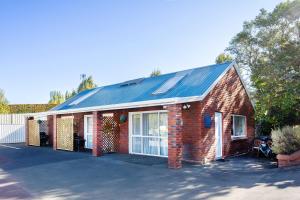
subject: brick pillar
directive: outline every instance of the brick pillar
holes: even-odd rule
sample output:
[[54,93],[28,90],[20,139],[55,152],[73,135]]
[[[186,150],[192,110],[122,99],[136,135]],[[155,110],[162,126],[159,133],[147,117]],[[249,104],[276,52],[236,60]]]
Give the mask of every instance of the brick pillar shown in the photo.
[[53,141],[52,139],[53,149],[56,150],[57,148],[57,117],[58,116],[54,115],[52,117],[52,137]]
[[167,107],[168,113],[168,167],[170,168],[177,169],[182,167],[182,157],[183,149],[182,134],[183,130],[182,125],[183,127],[182,112],[182,105],[180,104],[176,104],[174,105],[170,105]]
[[29,127],[28,122],[29,118],[27,116],[25,119],[25,140],[26,146],[29,146]]
[[119,125],[120,129],[120,140],[119,145],[120,143],[119,149],[119,153],[128,154],[129,152],[129,138],[128,134],[129,128],[128,130],[129,121],[128,116],[129,118],[128,111],[123,111],[119,113],[121,117],[121,115],[123,115],[127,116],[127,120]]
[[101,156],[102,154],[102,122],[103,118],[101,113],[96,111],[94,111],[93,114],[93,148],[92,152],[93,156]]

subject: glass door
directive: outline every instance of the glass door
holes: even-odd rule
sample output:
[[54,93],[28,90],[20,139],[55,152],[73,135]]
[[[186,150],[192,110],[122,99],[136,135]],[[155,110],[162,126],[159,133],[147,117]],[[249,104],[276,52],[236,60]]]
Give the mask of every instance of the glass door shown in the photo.
[[85,144],[85,148],[92,149],[93,147],[93,116],[91,115],[85,115],[84,118],[84,134]]

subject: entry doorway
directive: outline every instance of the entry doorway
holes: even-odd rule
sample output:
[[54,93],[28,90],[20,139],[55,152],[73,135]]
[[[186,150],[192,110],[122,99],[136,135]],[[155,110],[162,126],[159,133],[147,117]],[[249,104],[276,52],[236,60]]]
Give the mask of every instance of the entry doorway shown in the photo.
[[218,112],[215,112],[215,134],[216,150],[216,159],[222,159],[223,154],[222,153],[223,146],[222,137],[222,131],[223,133],[222,126],[222,113]]
[[85,144],[85,148],[90,149],[94,148],[93,147],[93,115],[85,115],[84,118],[84,134]]

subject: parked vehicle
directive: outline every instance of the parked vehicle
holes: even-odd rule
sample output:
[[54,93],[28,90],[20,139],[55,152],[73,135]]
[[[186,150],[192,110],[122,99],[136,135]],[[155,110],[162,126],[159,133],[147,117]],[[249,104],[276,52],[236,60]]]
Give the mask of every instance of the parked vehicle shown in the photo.
[[276,155],[273,153],[272,148],[272,139],[270,137],[266,136],[262,136],[254,139],[253,147],[253,151],[256,151],[257,153],[257,158],[261,153],[266,157],[272,159],[276,158]]

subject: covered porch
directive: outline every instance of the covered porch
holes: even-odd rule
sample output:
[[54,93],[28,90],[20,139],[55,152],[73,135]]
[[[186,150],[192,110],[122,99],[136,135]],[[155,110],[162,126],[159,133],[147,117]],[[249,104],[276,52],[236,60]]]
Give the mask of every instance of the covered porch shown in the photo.
[[[102,156],[108,153],[135,154],[139,155],[160,157],[168,159],[168,164],[169,168],[182,168],[182,162],[183,147],[182,140],[183,124],[182,115],[182,104],[175,104],[171,105],[137,108],[130,108],[126,109],[70,113],[56,114],[48,115],[48,131],[51,136],[54,151],[55,150],[79,151],[91,149],[93,156]],[[84,143],[77,148],[75,148],[74,136],[83,139]]]

